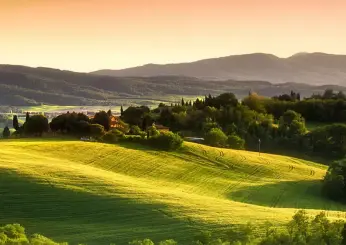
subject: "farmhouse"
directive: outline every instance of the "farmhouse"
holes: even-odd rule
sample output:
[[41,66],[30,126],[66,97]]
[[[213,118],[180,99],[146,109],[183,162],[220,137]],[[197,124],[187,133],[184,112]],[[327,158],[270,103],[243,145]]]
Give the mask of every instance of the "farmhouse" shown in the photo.
[[110,127],[113,128],[121,128],[122,126],[120,122],[120,118],[116,116],[111,116],[110,119]]
[[158,131],[163,132],[168,132],[169,131],[169,127],[164,126],[160,124],[157,124],[153,123],[153,127],[154,125]]

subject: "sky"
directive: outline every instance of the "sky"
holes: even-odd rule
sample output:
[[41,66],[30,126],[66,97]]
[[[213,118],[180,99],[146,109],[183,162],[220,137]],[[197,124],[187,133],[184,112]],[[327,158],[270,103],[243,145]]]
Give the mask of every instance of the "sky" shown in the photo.
[[322,52],[338,54],[346,54],[346,0],[340,0],[141,0],[0,0],[0,63],[33,66],[42,66],[84,72],[88,72],[103,69],[119,69],[151,63],[161,64],[187,62],[208,58],[251,53],[269,53],[282,57],[287,57],[298,52]]

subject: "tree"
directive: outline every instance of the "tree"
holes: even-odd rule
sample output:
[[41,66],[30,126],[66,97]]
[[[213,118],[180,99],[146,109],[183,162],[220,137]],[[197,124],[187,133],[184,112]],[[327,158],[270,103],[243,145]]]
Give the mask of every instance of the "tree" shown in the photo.
[[227,142],[230,148],[234,149],[243,150],[245,147],[245,140],[244,140],[238,136],[234,134],[233,134],[229,136],[228,137]]
[[156,129],[155,125],[153,125],[149,127],[148,128],[147,130],[149,137],[153,137],[158,135],[161,133]]
[[227,142],[227,137],[223,132],[221,129],[217,128],[212,128],[207,134],[206,132],[205,138],[205,142],[210,145],[213,146],[221,147],[226,146]]
[[124,110],[123,111],[123,106],[121,104],[121,109],[120,110],[121,116],[123,116]]
[[287,110],[280,119],[279,126],[279,130],[283,136],[289,137],[298,136],[304,134],[307,130],[305,126],[305,121],[303,117],[298,113],[292,110]]
[[90,135],[97,138],[102,136],[105,133],[104,128],[102,125],[98,124],[91,124],[89,125]]
[[185,106],[184,98],[182,98],[181,103],[182,106]]
[[334,97],[334,91],[331,89],[327,89],[324,91],[323,98],[324,99],[333,99]]
[[13,128],[17,131],[19,128],[19,124],[17,115],[14,115],[13,118]]
[[7,138],[10,137],[10,133],[11,134],[9,129],[8,126],[6,126],[3,131],[3,138]]
[[251,109],[257,112],[261,113],[265,113],[266,111],[264,104],[266,103],[267,99],[264,99],[266,98],[260,96],[256,93],[252,93],[247,97],[246,97],[242,100],[242,104],[247,106]]
[[143,122],[144,116],[150,112],[150,109],[147,107],[143,106],[141,107],[129,107],[123,112],[122,119],[123,120],[127,123],[131,125],[136,125],[140,127],[143,127]]
[[95,124],[99,124],[103,126],[104,128],[104,130],[108,131],[110,128],[110,119],[108,114],[104,111],[99,111],[101,112],[96,113],[93,119],[92,118],[92,123]]
[[111,117],[112,116],[112,112],[110,108],[107,112],[108,116]]
[[29,112],[26,112],[26,121],[24,122],[27,122],[28,121],[30,117]]
[[48,132],[49,128],[48,120],[45,116],[41,115],[35,115],[30,117],[29,117],[28,121],[24,123],[24,132],[28,135],[34,135],[43,136],[41,135],[45,132]]

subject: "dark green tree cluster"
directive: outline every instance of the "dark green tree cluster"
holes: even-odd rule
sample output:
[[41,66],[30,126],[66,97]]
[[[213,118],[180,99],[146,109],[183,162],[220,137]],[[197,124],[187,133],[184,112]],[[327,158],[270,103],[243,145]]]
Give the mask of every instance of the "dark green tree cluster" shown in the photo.
[[62,114],[52,119],[50,123],[50,128],[53,132],[57,132],[65,134],[68,134],[80,136],[86,136],[89,134],[90,130],[90,121],[89,117],[82,113],[78,113],[72,112],[74,113],[68,113]]
[[322,190],[324,195],[336,201],[340,201],[345,202],[346,200],[346,161],[344,160],[340,160],[342,161],[337,161],[331,164],[328,169],[327,173],[324,179],[323,185],[323,189]]
[[291,91],[290,94],[283,94],[278,96],[274,96],[273,99],[283,101],[300,101],[301,98],[300,93],[296,93],[293,91]]
[[333,90],[326,90],[323,95],[314,95],[308,98],[301,99],[299,93],[294,93],[277,96],[271,99],[257,96],[256,94],[250,94],[248,97],[244,98],[242,103],[252,109],[258,112],[272,114],[277,120],[288,110],[292,110],[301,114],[307,121],[322,122],[344,122],[346,119],[346,95],[342,92],[334,93]]
[[310,149],[314,154],[331,158],[341,158],[345,157],[346,153],[346,124],[333,124],[317,128],[308,133],[305,137],[309,143],[308,145]]

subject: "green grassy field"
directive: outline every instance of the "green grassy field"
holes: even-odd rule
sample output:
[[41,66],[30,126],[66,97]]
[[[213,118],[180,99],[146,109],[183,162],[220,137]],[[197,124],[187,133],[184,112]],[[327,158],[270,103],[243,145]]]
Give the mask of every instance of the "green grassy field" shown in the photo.
[[296,210],[303,208],[313,215],[325,209],[329,218],[344,219],[346,207],[320,197],[321,182],[327,167],[318,164],[289,157],[242,151],[215,148],[189,143],[179,152],[162,152],[131,144],[119,145],[73,141],[45,140],[2,140],[0,144],[0,224],[19,222],[31,233],[38,232],[59,241],[67,241],[72,243],[83,242],[89,244],[108,244],[112,242],[123,244],[134,239],[151,238],[155,241],[172,238],[183,243],[192,239],[194,234],[203,229],[218,231],[224,230],[232,224],[243,224],[251,222],[259,227],[267,221],[280,224],[289,220]]

